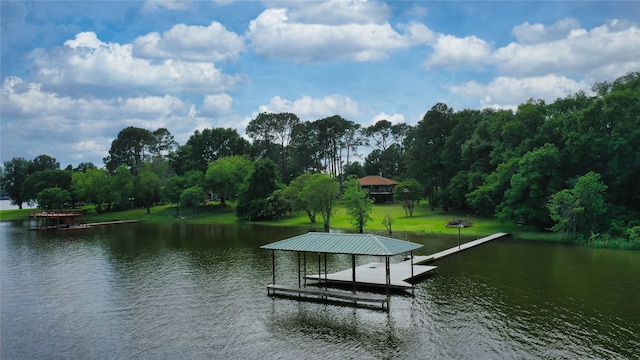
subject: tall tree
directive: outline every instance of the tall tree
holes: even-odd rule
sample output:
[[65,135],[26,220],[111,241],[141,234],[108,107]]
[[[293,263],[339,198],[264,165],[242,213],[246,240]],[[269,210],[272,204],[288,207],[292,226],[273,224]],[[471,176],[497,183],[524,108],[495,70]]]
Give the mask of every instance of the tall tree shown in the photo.
[[311,211],[319,212],[323,219],[323,223],[325,231],[328,231],[330,227],[330,221],[334,208],[334,204],[340,191],[340,187],[336,180],[328,175],[316,173],[312,175],[305,183],[304,187],[301,194],[302,201],[306,203]]
[[150,208],[155,199],[159,197],[160,183],[158,175],[153,172],[149,163],[145,163],[140,170],[135,179],[135,188],[136,200],[140,201],[146,208],[147,214],[150,214]]
[[62,209],[66,203],[67,204],[71,202],[71,195],[69,191],[57,187],[53,187],[42,190],[38,193],[36,197],[38,202],[39,207],[46,210],[55,209]]
[[138,173],[142,167],[144,162],[150,159],[151,154],[156,144],[156,139],[152,132],[145,129],[134,127],[128,127],[120,131],[116,139],[112,141],[108,156],[103,159],[107,170],[112,173],[121,165],[126,165],[134,175]]
[[442,103],[438,103],[429,110],[415,127],[412,133],[408,152],[410,152],[409,176],[419,180],[424,187],[432,208],[439,204],[446,211],[449,206],[449,199],[443,192],[448,182],[455,175],[448,169],[448,165],[443,162],[443,151],[448,138],[455,125],[455,119],[453,115],[453,109]]
[[253,171],[253,163],[245,156],[226,156],[218,159],[210,163],[205,176],[206,180],[206,188],[219,196],[222,205],[226,205],[226,200],[235,198],[238,194],[242,185],[251,175]]
[[271,159],[260,159],[254,163],[254,170],[248,180],[248,184],[240,192],[237,208],[238,215],[252,220],[269,217],[274,214],[267,212],[267,200],[272,193],[278,188],[278,181],[276,173],[276,165]]
[[72,185],[72,172],[65,170],[48,170],[44,171],[37,171],[29,175],[24,182],[23,197],[23,201],[33,203],[37,201],[37,194],[45,189],[57,187],[67,191],[71,191]]
[[551,225],[548,211],[545,206],[550,196],[560,190],[562,182],[559,174],[561,166],[561,156],[556,146],[552,144],[546,144],[527,153],[517,161],[517,171],[511,176],[509,188],[505,191],[504,200],[497,208],[497,217],[501,220],[514,219],[535,225],[542,229]]
[[355,226],[359,233],[363,233],[364,229],[371,218],[370,214],[373,210],[373,205],[374,201],[366,190],[361,187],[356,177],[351,177],[347,180],[342,198],[346,209],[347,214],[350,218],[352,225]]
[[56,170],[60,170],[60,163],[54,158],[48,155],[40,155],[33,159],[31,164],[30,173],[33,173],[39,171]]
[[316,222],[316,218],[317,210],[310,205],[303,197],[302,195],[306,182],[314,175],[311,173],[303,173],[290,182],[290,184],[284,189],[283,194],[284,196],[289,202],[293,211],[304,211],[312,224]]
[[21,209],[24,201],[23,194],[23,186],[25,181],[29,174],[29,170],[32,162],[20,157],[18,157],[4,162],[4,165],[0,184],[2,188],[8,195],[11,200],[11,205],[17,205]]
[[184,184],[185,182],[183,177],[174,174],[174,175],[167,179],[166,183],[162,189],[162,200],[169,203],[176,204],[176,215],[180,214],[179,213],[180,203],[181,194],[185,188]]
[[213,128],[200,131],[195,131],[184,146],[179,147],[176,152],[172,156],[171,163],[176,173],[181,175],[190,170],[198,170],[205,174],[209,163],[225,156],[244,155],[249,153],[250,146],[249,142],[238,134],[237,130],[230,128]]
[[600,175],[594,172],[590,172],[578,178],[573,188],[562,190],[552,196],[550,203],[548,205],[551,217],[556,223],[553,228],[553,230],[565,233],[572,232],[575,239],[578,235],[587,236],[592,232],[598,230],[599,225],[603,224],[601,216],[607,212],[607,206],[604,198],[607,186],[600,181]]
[[300,120],[295,114],[285,112],[276,114],[270,113],[261,113],[254,119],[250,121],[246,129],[247,135],[254,140],[254,146],[263,147],[256,155],[268,157],[279,164],[279,170],[285,180],[289,181],[292,177],[287,168],[289,161],[289,151],[294,128],[300,124]]
[[424,190],[418,181],[412,178],[408,178],[403,181],[395,187],[394,192],[394,201],[401,203],[406,215],[408,216],[412,216],[416,205],[422,197]]
[[206,195],[203,189],[199,186],[193,186],[187,188],[181,192],[180,197],[180,204],[184,207],[192,206],[192,214],[196,213],[197,206],[203,203]]

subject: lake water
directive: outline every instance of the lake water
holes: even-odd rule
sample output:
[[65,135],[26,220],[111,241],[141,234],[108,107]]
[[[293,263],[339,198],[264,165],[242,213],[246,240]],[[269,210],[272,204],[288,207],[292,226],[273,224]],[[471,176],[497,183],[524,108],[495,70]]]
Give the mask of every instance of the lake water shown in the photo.
[[[500,239],[439,261],[437,272],[416,285],[415,296],[392,295],[389,312],[267,297],[266,285],[271,282],[271,253],[258,246],[305,232],[299,228],[143,223],[64,232],[28,232],[25,222],[0,222],[1,285],[0,338],[1,359],[428,359],[596,359],[636,359],[640,353],[640,252],[590,249],[550,243]],[[457,245],[457,239],[411,234],[398,237],[426,245],[417,254],[424,255]],[[278,253],[277,282],[296,285],[297,259],[295,253]],[[329,271],[350,268],[350,256],[329,256]],[[373,260],[359,257],[358,264]],[[308,268],[314,268],[312,255]]]

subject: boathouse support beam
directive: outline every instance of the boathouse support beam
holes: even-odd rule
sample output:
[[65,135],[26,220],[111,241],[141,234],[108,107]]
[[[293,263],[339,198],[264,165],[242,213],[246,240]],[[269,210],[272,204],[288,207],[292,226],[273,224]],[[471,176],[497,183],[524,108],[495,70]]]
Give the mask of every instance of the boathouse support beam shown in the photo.
[[352,273],[353,289],[353,293],[356,293],[356,263],[355,254],[352,254]]

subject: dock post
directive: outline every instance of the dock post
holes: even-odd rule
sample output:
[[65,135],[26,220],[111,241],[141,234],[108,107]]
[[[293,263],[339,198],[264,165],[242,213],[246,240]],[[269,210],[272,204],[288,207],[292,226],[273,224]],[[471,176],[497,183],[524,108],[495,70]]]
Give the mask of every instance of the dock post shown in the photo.
[[306,276],[307,278],[307,267],[306,252],[303,252],[304,260],[304,287],[306,287],[307,281]]
[[356,293],[356,267],[355,254],[352,254],[352,273],[353,289],[353,293]]
[[275,279],[275,250],[272,250],[272,278],[273,284],[274,286],[276,282]]
[[411,251],[410,254],[410,259],[411,273],[411,277],[412,283],[411,281],[412,289],[412,295],[416,296],[415,295],[415,282],[413,278],[414,278],[413,256],[413,251]]
[[298,287],[301,287],[301,264],[300,253],[298,250],[297,254],[297,258],[298,272]]

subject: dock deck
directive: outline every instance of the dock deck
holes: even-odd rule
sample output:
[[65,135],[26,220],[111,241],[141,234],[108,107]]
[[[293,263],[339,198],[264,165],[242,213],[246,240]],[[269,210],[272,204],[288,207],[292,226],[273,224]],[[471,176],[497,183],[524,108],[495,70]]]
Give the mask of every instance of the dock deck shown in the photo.
[[[425,274],[435,270],[438,266],[426,265],[422,264],[433,262],[448,256],[508,235],[507,233],[497,233],[492,235],[468,242],[452,248],[448,249],[426,256],[413,256],[413,274],[411,268],[411,260],[390,264],[390,288],[407,289],[412,288],[412,284],[408,282]],[[356,285],[361,286],[386,286],[385,264],[374,262],[356,267],[355,271],[356,275]],[[338,284],[353,284],[353,268],[341,271],[324,275],[309,275],[305,276],[306,279]]]

